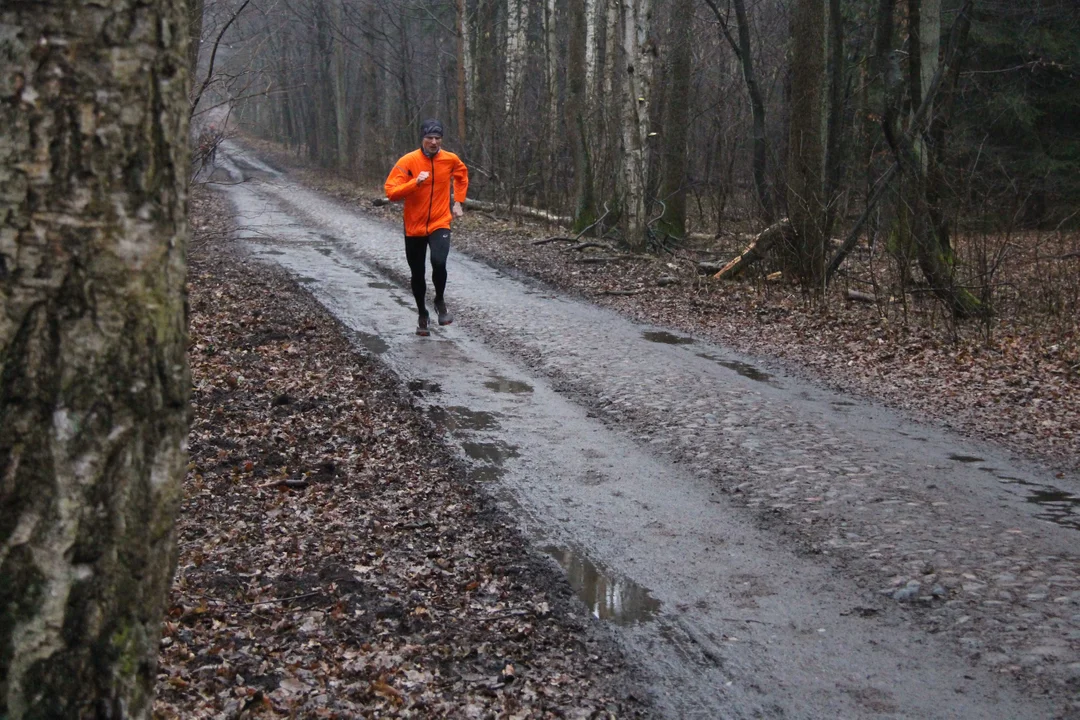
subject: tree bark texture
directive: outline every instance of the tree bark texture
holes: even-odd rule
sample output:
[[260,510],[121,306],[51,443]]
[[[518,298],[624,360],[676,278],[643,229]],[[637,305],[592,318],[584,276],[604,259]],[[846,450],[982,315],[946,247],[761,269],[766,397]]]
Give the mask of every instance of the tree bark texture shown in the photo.
[[812,289],[822,287],[825,267],[826,227],[825,169],[828,83],[826,55],[827,3],[823,0],[798,0],[792,20],[793,36],[792,81],[789,138],[788,183],[788,212],[798,241],[798,272]]
[[659,222],[659,231],[662,235],[683,238],[686,234],[686,155],[689,119],[690,115],[691,59],[694,0],[675,0],[672,9],[667,46],[671,54],[669,67],[668,96],[665,104],[661,131],[663,159],[658,197],[663,203],[663,214]]
[[5,3],[0,10],[0,55],[6,60],[0,79],[0,553],[0,718],[149,718],[164,604],[175,561],[174,523],[186,461],[189,379],[186,361],[185,283],[189,36],[187,2],[108,0],[96,3],[44,0],[33,3]]
[[574,169],[574,201],[573,228],[575,232],[580,232],[594,223],[596,219],[596,205],[593,180],[593,172],[587,136],[587,119],[589,115],[589,102],[586,56],[587,27],[586,6],[581,3],[571,3],[567,11],[568,24],[567,95],[565,106],[565,121]]
[[626,241],[633,250],[640,251],[646,248],[647,203],[646,190],[648,185],[646,147],[652,74],[656,49],[651,37],[652,0],[626,0],[622,5],[622,111],[620,119],[622,147],[620,181],[620,197]]

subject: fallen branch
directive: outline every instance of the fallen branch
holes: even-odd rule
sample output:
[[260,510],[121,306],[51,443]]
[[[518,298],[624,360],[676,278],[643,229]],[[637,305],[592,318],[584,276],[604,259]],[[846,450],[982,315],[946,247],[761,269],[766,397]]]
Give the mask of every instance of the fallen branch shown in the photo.
[[579,251],[591,248],[601,248],[609,251],[613,249],[608,245],[592,241],[586,241],[567,248],[567,251]]
[[847,289],[846,297],[850,300],[862,302],[872,303],[876,302],[876,297],[872,294],[852,289]]
[[600,264],[608,262],[614,262],[634,257],[630,255],[618,255],[616,256],[589,256],[576,259],[571,261],[572,262],[582,264]]
[[639,289],[627,290],[607,290],[599,292],[598,295],[605,296],[631,296],[640,294],[647,291],[644,287]]
[[733,278],[746,269],[750,265],[763,257],[774,244],[793,231],[789,220],[785,218],[761,232],[740,255],[725,265],[720,271],[713,275],[713,279]]
[[[467,199],[462,205],[466,210],[493,213],[503,211],[561,225],[567,225],[571,224],[571,218],[554,214],[541,209],[524,206],[515,206],[511,208],[490,202]],[[371,203],[375,207],[381,207],[391,204],[392,201],[385,197],[372,199]]]
[[558,241],[575,242],[576,238],[556,236],[547,238],[536,240],[531,243],[532,245],[537,246],[543,245]]

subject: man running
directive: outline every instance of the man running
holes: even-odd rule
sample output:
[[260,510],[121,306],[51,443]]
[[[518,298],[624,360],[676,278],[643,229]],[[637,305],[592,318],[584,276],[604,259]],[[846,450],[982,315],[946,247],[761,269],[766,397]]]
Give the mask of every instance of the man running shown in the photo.
[[[447,277],[446,263],[450,247],[452,218],[462,217],[468,184],[468,170],[456,154],[441,149],[443,126],[438,120],[426,120],[421,127],[422,144],[420,148],[400,158],[391,171],[385,183],[386,196],[392,201],[404,200],[405,250],[411,273],[411,285],[419,315],[416,333],[422,336],[429,335],[428,322],[429,318],[426,302],[425,258],[429,247],[432,269],[432,279],[435,289],[435,304],[439,325],[447,325],[454,321],[446,306],[444,295]],[[451,184],[455,199],[452,208],[450,201]]]

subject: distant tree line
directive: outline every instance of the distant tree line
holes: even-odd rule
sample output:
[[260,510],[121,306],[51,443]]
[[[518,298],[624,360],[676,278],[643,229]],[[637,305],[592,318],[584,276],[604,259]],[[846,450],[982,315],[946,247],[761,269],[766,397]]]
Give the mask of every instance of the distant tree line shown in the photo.
[[[1075,209],[1080,172],[1080,31],[1080,5],[1070,0],[765,0],[403,0],[284,0],[248,6],[221,40],[231,48],[216,70],[215,97],[229,99],[240,121],[254,133],[296,149],[318,164],[370,182],[383,178],[392,159],[417,144],[417,127],[426,116],[442,117],[448,128],[447,145],[462,154],[472,170],[474,196],[510,205],[530,205],[572,217],[575,229],[616,236],[635,250],[672,248],[692,231],[712,234],[750,221],[762,228],[788,217],[779,231],[793,270],[814,288],[827,282],[848,251],[828,238],[871,235],[910,248],[936,292],[960,314],[978,314],[978,301],[950,284],[953,228],[991,214],[1030,228],[1067,222]],[[207,0],[203,44],[237,12],[240,0]]]

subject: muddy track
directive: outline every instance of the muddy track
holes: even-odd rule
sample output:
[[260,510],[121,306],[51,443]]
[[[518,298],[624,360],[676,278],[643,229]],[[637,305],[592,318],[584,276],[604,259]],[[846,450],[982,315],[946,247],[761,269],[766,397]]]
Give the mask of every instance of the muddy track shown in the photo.
[[658,708],[666,717],[1052,717],[1073,714],[1080,669],[1080,566],[1074,477],[1055,479],[991,446],[981,445],[812,385],[753,358],[660,328],[637,325],[609,312],[455,254],[447,293],[459,321],[427,338],[416,338],[399,228],[372,220],[301,186],[235,147],[227,147],[222,168],[246,182],[227,189],[251,252],[290,271],[374,353],[412,386],[475,470],[538,546],[563,563],[588,603],[645,673]]

